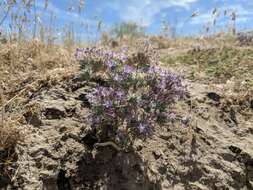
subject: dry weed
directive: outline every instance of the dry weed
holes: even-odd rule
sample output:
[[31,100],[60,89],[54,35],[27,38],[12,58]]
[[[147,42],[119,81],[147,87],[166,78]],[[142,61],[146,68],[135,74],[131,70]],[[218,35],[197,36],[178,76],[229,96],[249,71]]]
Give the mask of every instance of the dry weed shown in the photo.
[[1,161],[8,159],[8,155],[2,155],[2,152],[13,149],[20,138],[20,134],[17,127],[18,123],[23,121],[22,119],[24,110],[22,110],[29,99],[30,95],[45,87],[49,87],[61,80],[76,72],[78,65],[74,66],[74,56],[72,52],[70,52],[59,46],[54,45],[48,46],[37,40],[33,40],[26,43],[12,43],[0,44],[1,48],[0,49],[0,104],[1,119],[0,124],[0,155]]
[[11,121],[4,123],[4,125],[0,124],[0,152],[3,151],[10,149],[12,149],[17,143],[21,138],[19,131],[16,126],[17,124],[17,122],[9,122]]
[[5,90],[9,90],[14,86],[21,83],[25,78],[29,78],[28,76],[32,77],[36,75],[40,75],[45,73],[51,69],[64,67],[74,62],[73,53],[66,50],[58,46],[48,46],[44,44],[37,40],[33,40],[26,43],[19,44],[13,43],[2,44],[0,51],[0,58],[1,62],[0,67],[0,79],[1,83],[0,86]]

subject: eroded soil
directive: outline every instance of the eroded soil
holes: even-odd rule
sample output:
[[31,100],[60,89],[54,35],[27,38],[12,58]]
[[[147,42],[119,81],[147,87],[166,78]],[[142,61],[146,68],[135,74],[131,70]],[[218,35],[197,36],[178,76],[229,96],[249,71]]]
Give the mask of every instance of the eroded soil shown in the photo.
[[162,127],[157,127],[154,135],[145,141],[139,140],[135,141],[133,149],[127,152],[115,150],[112,146],[93,148],[98,139],[91,131],[86,119],[89,113],[89,103],[86,97],[87,93],[98,84],[94,82],[86,82],[82,80],[81,75],[76,76],[50,87],[41,88],[30,95],[28,103],[24,107],[24,117],[27,123],[21,127],[25,139],[16,146],[17,159],[16,169],[12,184],[3,186],[2,189],[47,190],[86,190],[90,189],[99,190],[166,190],[172,189],[179,190],[188,189],[205,190],[222,189],[237,190],[241,189],[248,190],[253,189],[253,110],[250,100],[245,100],[242,105],[228,104],[223,92],[218,88],[195,82],[187,81],[189,93],[188,99],[176,105],[176,114],[185,115],[189,118],[187,123],[178,122],[169,123]]

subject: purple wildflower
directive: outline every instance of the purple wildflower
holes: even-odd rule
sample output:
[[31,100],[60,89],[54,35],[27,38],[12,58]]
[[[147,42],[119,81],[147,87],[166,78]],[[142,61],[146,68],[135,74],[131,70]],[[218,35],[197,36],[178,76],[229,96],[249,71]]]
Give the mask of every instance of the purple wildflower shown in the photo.
[[128,75],[134,72],[134,68],[128,65],[125,65],[123,68],[123,75]]
[[118,81],[119,82],[123,80],[123,79],[122,75],[116,74],[115,75],[113,79],[115,79],[113,80],[117,82]]
[[121,98],[125,96],[125,93],[122,91],[117,91],[116,93],[117,97],[121,99]]
[[111,100],[106,100],[103,105],[106,107],[104,108],[111,108],[112,106],[113,105]]
[[108,60],[108,62],[107,60],[105,64],[111,69],[115,69],[116,65],[116,62],[112,60]]
[[138,125],[138,129],[141,134],[143,134],[147,132],[147,126],[145,124],[141,123]]
[[163,91],[166,87],[166,81],[163,79],[162,79],[159,84],[159,88],[163,89]]
[[134,70],[134,68],[128,65],[125,65],[123,68],[123,72],[126,74],[131,74]]

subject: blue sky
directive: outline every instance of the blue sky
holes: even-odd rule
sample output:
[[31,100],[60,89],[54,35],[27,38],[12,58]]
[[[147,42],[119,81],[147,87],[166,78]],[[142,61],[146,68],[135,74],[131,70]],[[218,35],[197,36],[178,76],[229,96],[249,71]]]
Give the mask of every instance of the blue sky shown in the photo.
[[[217,20],[217,28],[227,28],[225,24],[229,16],[224,16],[224,10],[236,11],[237,17],[236,26],[240,29],[249,29],[253,28],[253,0],[85,0],[85,7],[82,14],[78,14],[75,10],[70,14],[67,10],[68,0],[49,0],[49,3],[47,11],[43,10],[44,0],[38,0],[37,6],[39,7],[41,17],[40,19],[42,23],[48,23],[49,13],[53,11],[56,17],[55,26],[60,28],[67,23],[74,23],[76,30],[80,33],[87,33],[87,29],[90,36],[94,37],[98,34],[95,33],[97,24],[100,20],[103,22],[103,29],[106,30],[116,23],[132,21],[140,24],[146,27],[147,33],[156,34],[161,31],[161,24],[163,20],[166,20],[170,25],[176,29],[178,35],[189,35],[200,34],[203,30],[204,26],[210,26],[214,18],[211,15],[213,9],[216,7],[220,13],[220,19]],[[193,12],[197,12],[198,16],[194,18],[190,18]],[[77,8],[76,4],[80,1],[78,0],[72,0],[76,10]]]

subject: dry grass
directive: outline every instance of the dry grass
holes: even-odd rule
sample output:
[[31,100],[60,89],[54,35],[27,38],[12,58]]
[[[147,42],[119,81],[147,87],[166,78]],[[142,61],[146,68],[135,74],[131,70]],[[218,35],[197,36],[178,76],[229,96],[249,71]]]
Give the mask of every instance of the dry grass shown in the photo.
[[74,58],[74,53],[59,46],[48,46],[38,41],[34,40],[26,43],[14,43],[0,44],[1,47],[0,52],[0,111],[1,115],[0,119],[0,181],[5,178],[9,184],[15,175],[15,163],[17,159],[17,155],[15,151],[15,148],[18,142],[22,141],[22,135],[19,126],[26,123],[24,116],[24,114],[27,110],[25,105],[29,102],[29,95],[38,91],[42,88],[48,88],[69,77],[74,75],[79,67]]
[[17,85],[21,84],[23,80],[27,80],[35,76],[41,75],[45,73],[49,70],[56,68],[62,68],[73,63],[74,61],[73,56],[73,52],[64,49],[58,46],[48,46],[44,44],[37,40],[32,40],[34,41],[19,43],[14,43],[0,44],[1,48],[0,53],[0,82],[1,80],[0,87],[4,92],[13,90],[13,88],[18,88]]
[[16,157],[15,151],[15,147],[18,142],[22,140],[19,127],[25,120],[23,115],[25,112],[25,105],[29,100],[29,94],[37,92],[41,88],[53,86],[58,82],[76,73],[78,66],[75,61],[73,52],[65,49],[59,46],[53,45],[49,46],[44,44],[37,40],[33,40],[25,43],[12,43],[0,44],[0,111],[1,115],[0,119],[0,178],[6,176],[9,180],[12,173],[9,169],[15,161]]
[[217,48],[229,46],[234,46],[237,44],[237,40],[236,36],[232,36],[224,33],[220,33],[212,36],[206,36],[186,37],[182,37],[174,38],[166,37],[161,35],[153,36],[143,36],[133,37],[123,36],[125,37],[120,39],[118,38],[107,40],[102,41],[102,45],[105,46],[112,47],[110,48],[126,46],[132,49],[133,48],[138,49],[139,44],[138,43],[138,42],[149,41],[155,49],[165,51],[169,51],[172,49],[183,50],[196,48],[194,49],[211,48]]
[[0,152],[6,150],[12,149],[17,143],[21,138],[21,136],[16,126],[18,125],[16,124],[18,123],[9,121],[5,123],[3,124],[5,125],[0,124]]
[[231,80],[242,82],[246,85],[253,87],[253,68],[252,64],[253,60],[253,51],[252,47],[245,48],[233,46],[226,46],[219,48],[207,48],[196,50],[192,49],[181,54],[177,56],[168,56],[162,60],[167,66],[174,67],[182,67],[186,68],[188,72],[192,74],[191,78],[197,80],[205,79],[213,83],[225,83]]
[[2,179],[7,179],[5,180],[11,181],[11,179],[13,175],[13,165],[15,162],[17,158],[17,156],[14,149],[19,140],[21,140],[21,136],[19,131],[16,126],[17,126],[15,122],[8,121],[4,123],[1,123],[0,126],[0,180],[2,183]]

